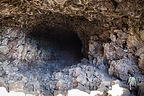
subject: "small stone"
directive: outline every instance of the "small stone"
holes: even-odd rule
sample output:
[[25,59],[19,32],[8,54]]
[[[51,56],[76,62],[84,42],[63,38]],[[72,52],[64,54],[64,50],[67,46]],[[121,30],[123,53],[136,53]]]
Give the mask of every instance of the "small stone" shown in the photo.
[[121,85],[120,81],[118,80],[114,80],[116,81],[112,81],[112,85],[118,84]]
[[79,75],[76,80],[77,82],[82,84],[85,85],[87,81],[86,77],[87,79],[86,75]]
[[81,73],[81,68],[80,67],[76,67],[73,72],[73,76],[75,76],[75,77],[80,75]]
[[9,50],[8,46],[0,46],[0,52],[4,54],[6,54],[10,51]]
[[19,30],[11,30],[9,34],[10,37],[17,37],[18,33]]
[[8,38],[6,38],[2,41],[2,45],[5,45],[5,47],[8,43]]
[[57,79],[58,80],[63,78],[63,76],[62,72],[59,72],[55,74],[55,79]]
[[67,86],[66,82],[65,81],[61,79],[61,80],[58,81],[56,85],[56,88],[60,90],[64,90]]
[[143,41],[144,41],[144,30],[142,31],[140,31],[140,36]]
[[62,4],[67,0],[55,0],[57,3]]
[[24,88],[25,88],[25,90],[31,93],[35,92],[34,91],[34,85],[32,84],[27,83]]
[[95,57],[93,60],[93,64],[96,65],[97,61]]
[[17,49],[17,50],[19,53],[20,54],[21,54],[24,48],[23,44],[22,46],[21,44]]
[[0,87],[6,87],[6,84],[4,78],[0,77]]
[[130,93],[128,89],[120,87],[119,84],[116,84],[112,86],[112,90],[110,90],[106,93],[109,94],[106,96],[130,96]]
[[24,84],[21,82],[15,82],[11,84],[9,84],[9,89],[10,91],[14,91],[21,92],[25,90],[23,90]]
[[10,61],[7,60],[3,62],[3,66],[6,66],[10,64]]
[[121,2],[124,0],[115,0],[115,1],[120,3]]
[[111,33],[110,38],[114,43],[116,40],[116,36],[112,34]]
[[90,96],[104,96],[103,93],[104,92],[98,91],[91,91],[90,94]]

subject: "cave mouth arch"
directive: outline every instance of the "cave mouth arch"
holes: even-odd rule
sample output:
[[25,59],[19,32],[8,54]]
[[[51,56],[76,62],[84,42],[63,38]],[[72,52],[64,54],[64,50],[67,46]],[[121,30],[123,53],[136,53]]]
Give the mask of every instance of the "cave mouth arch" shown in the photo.
[[82,43],[77,33],[70,28],[64,27],[66,26],[62,27],[56,26],[57,27],[52,27],[40,25],[38,26],[31,31],[28,35],[30,38],[36,40],[37,44],[39,50],[44,50],[42,51],[46,53],[46,56],[42,59],[48,63],[46,64],[50,64],[54,63],[58,65],[59,66],[64,66],[62,67],[69,66],[79,63],[83,57],[82,50]]

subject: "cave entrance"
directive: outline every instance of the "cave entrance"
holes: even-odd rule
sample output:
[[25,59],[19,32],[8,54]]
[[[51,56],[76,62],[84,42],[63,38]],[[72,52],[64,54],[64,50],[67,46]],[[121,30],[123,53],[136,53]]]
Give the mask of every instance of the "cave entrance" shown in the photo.
[[82,43],[78,36],[76,32],[75,32],[70,29],[63,28],[59,27],[55,27],[51,28],[47,27],[43,28],[39,26],[30,33],[31,38],[37,41],[37,45],[39,50],[44,50],[42,51],[46,53],[46,56],[42,56],[44,61],[48,63],[46,64],[49,65],[53,64],[58,67],[60,66],[63,67],[68,66],[79,63],[83,56],[82,52],[81,51],[82,47]]

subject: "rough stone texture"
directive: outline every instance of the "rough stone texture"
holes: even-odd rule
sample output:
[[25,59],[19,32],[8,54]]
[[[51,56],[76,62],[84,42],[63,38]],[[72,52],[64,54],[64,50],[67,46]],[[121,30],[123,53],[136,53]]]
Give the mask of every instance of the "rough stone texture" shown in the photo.
[[107,96],[130,96],[130,93],[128,89],[120,87],[119,84],[116,84],[112,86],[112,89],[107,92]]
[[108,71],[110,75],[116,76],[118,78],[124,80],[128,80],[129,76],[128,77],[128,72],[132,72],[133,75],[137,70],[132,68],[131,66],[133,66],[132,62],[130,60],[126,59],[120,59],[122,60],[118,60],[110,62],[110,67]]
[[[83,60],[79,65],[74,65],[69,68],[60,69],[62,70],[59,72],[51,72],[55,70],[51,70],[51,66],[39,65],[41,66],[35,65],[35,68],[27,66],[24,66],[22,62],[21,64],[20,61],[18,65],[16,61],[14,61],[9,64],[9,62],[7,61],[3,62],[6,63],[0,67],[4,67],[4,70],[1,70],[6,73],[3,75],[2,76],[2,84],[4,84],[0,86],[4,86],[8,87],[9,91],[23,92],[29,94],[34,94],[34,96],[46,96],[43,94],[54,94],[55,91],[66,92],[68,89],[75,88],[85,91],[88,90],[96,90],[97,88],[101,83],[101,76],[100,74],[94,66],[88,63],[87,64],[87,60]],[[4,83],[3,82],[6,82],[6,84]],[[54,64],[53,66],[55,66]]]
[[83,43],[83,50],[85,54],[87,54],[89,49],[88,47],[89,39],[93,38],[93,39],[98,41],[107,42],[108,37],[109,39],[110,33],[114,33],[114,30],[120,30],[125,34],[126,34],[127,41],[126,41],[129,48],[135,48],[135,47],[139,48],[143,46],[143,26],[143,4],[144,2],[140,0],[133,1],[125,0],[85,0],[73,0],[75,1],[67,0],[52,0],[44,1],[46,0],[33,1],[35,0],[29,1],[16,1],[18,0],[12,1],[3,0],[0,2],[1,8],[0,12],[1,11],[0,15],[1,21],[0,21],[3,26],[5,25],[10,26],[18,26],[24,28],[27,26],[29,30],[34,29],[40,25],[38,24],[42,24],[44,26],[59,28],[63,26],[65,26],[65,28],[72,29],[77,32],[79,36]]
[[[73,90],[68,90],[67,95],[65,96],[104,96],[103,93],[104,92],[96,91],[91,91],[90,94],[87,93],[83,91],[76,89],[71,89]],[[57,95],[58,96],[61,94]],[[62,94],[61,96],[63,96]]]
[[12,91],[8,92],[5,87],[0,87],[0,90],[1,96],[35,96],[31,94],[26,94],[22,92],[16,92]]
[[139,85],[138,83],[138,92],[137,96],[143,96],[144,94],[144,90],[143,92],[144,87],[144,83],[140,83]]
[[120,30],[114,30],[114,33],[110,35],[111,42],[110,43],[106,43],[102,46],[104,46],[104,54],[106,58],[108,61],[109,68],[108,69],[109,74],[115,76],[120,79],[122,80],[126,80],[128,79],[128,75],[131,74],[135,74],[139,72],[136,62],[137,62],[137,59],[135,55],[135,50],[128,47],[128,43],[126,43],[127,41],[126,37],[127,37],[125,33]]
[[[54,0],[44,1],[46,0],[38,1],[26,1],[28,2],[20,1],[9,1],[3,0],[0,2],[1,6],[1,18],[4,19],[5,17],[9,17],[10,20],[13,21],[12,18],[18,18],[15,20],[19,23],[23,23],[21,22],[28,19],[30,20],[35,18],[32,18],[36,15],[41,14],[47,14],[50,12],[48,11],[57,12],[63,14],[67,14],[73,16],[83,16],[88,19],[90,20],[94,20],[95,19],[100,20],[103,22],[102,18],[108,21],[112,20],[114,18],[120,18],[124,16],[128,16],[129,18],[127,19],[132,19],[136,20],[137,19],[141,19],[143,15],[142,13],[143,11],[143,1],[139,0],[135,1],[121,0],[105,0],[107,1],[103,0],[73,0],[75,1],[67,0]],[[21,18],[19,17],[22,16]],[[35,12],[34,10],[35,8]],[[4,20],[3,22],[5,22]],[[29,7],[30,6],[32,7]],[[10,17],[11,16],[13,17]]]
[[[136,64],[137,60],[136,56],[141,56],[143,53],[143,47],[138,50],[131,48],[127,47],[127,37],[126,33],[125,33],[120,30],[114,30],[114,33],[108,34],[111,37],[102,39],[104,37],[98,37],[100,34],[96,36],[91,36],[90,40],[87,42],[89,51],[86,51],[88,56],[89,60],[83,59],[80,64],[68,66],[68,68],[55,63],[56,62],[50,63],[45,62],[48,60],[52,60],[54,54],[49,53],[51,52],[38,47],[40,41],[36,41],[36,40],[29,37],[26,33],[21,30],[17,30],[13,29],[5,29],[1,34],[1,46],[8,47],[8,52],[1,51],[0,57],[0,69],[1,73],[0,75],[3,79],[10,91],[23,91],[23,92],[37,95],[44,94],[53,94],[59,92],[64,92],[69,89],[76,88],[89,93],[89,90],[95,90],[97,89],[102,92],[110,89],[107,89],[111,86],[110,83],[112,79],[106,74],[107,70],[110,75],[122,80],[127,80],[130,73],[135,74],[136,77],[138,77],[138,81],[144,81],[144,76],[140,73],[138,68]],[[138,65],[140,66],[140,61],[143,60],[141,57],[139,57]],[[85,39],[80,39],[85,43]],[[82,48],[87,48],[84,44]],[[82,33],[77,33],[80,34]]]
[[[144,47],[143,47],[139,49],[138,49],[136,53],[136,56],[140,56],[139,57],[138,61],[139,59],[138,64],[138,65],[140,69],[144,70]],[[142,72],[144,72],[143,70]]]
[[[143,49],[144,43],[144,22],[143,15],[144,2],[141,0],[1,0],[0,3],[0,58],[0,77],[4,78],[5,82],[9,85],[13,84],[13,82],[17,82],[24,81],[20,84],[25,85],[23,89],[31,93],[40,94],[52,94],[55,89],[62,91],[75,87],[77,88],[93,90],[99,88],[99,90],[103,88],[107,90],[106,86],[110,86],[109,85],[111,79],[107,80],[102,76],[100,74],[104,75],[103,72],[107,72],[111,75],[122,80],[127,80],[129,74],[133,74],[137,77],[139,77],[138,81],[144,81],[144,76],[140,72],[136,65],[138,65],[144,75],[144,53]],[[85,57],[89,59],[84,65],[74,65],[69,68],[65,68],[64,66],[59,66],[59,64],[51,63],[48,67],[46,60],[55,59],[55,54],[51,52],[51,48],[47,45],[50,51],[41,49],[38,45],[39,45],[41,41],[37,41],[29,37],[29,34],[33,34],[38,36],[43,33],[43,34],[50,33],[51,30],[54,34],[61,35],[57,32],[61,32],[64,36],[63,31],[68,32],[74,31],[78,36],[82,43],[82,52]],[[19,89],[23,90],[22,85]],[[17,84],[13,85],[16,86]]]

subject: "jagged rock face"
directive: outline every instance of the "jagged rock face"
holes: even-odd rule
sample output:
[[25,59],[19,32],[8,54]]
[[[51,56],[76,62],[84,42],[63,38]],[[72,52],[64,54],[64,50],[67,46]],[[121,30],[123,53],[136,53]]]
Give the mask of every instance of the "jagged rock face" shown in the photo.
[[[10,17],[11,19],[13,18],[17,18],[17,20],[20,24],[21,20],[25,22],[26,18],[30,18],[34,16],[32,15],[43,14],[47,14],[49,11],[56,12],[63,14],[67,14],[73,16],[82,16],[90,20],[94,20],[95,19],[105,22],[104,20],[110,21],[115,18],[120,18],[124,16],[126,16],[131,17],[128,19],[134,19],[139,18],[137,19],[142,19],[143,13],[142,14],[143,9],[143,6],[144,2],[140,0],[131,0],[133,1],[125,0],[72,0],[74,1],[68,0],[52,0],[44,1],[46,0],[36,1],[32,0],[28,1],[21,1],[17,0],[11,1],[5,0],[1,0],[1,14],[1,18]],[[22,17],[19,17],[20,16]]]
[[[136,56],[139,56],[138,63],[138,65],[140,69],[144,70],[144,47],[143,47],[139,49],[138,49],[136,53]],[[143,71],[143,72],[144,72],[144,71]]]
[[[9,86],[12,90],[14,88],[12,86],[17,86],[19,83],[24,84],[18,88],[24,90],[23,86],[25,86],[25,89],[31,89],[31,91],[40,89],[40,85],[34,86],[34,82],[38,82],[33,75],[28,77],[23,75],[18,71],[25,72],[27,69],[26,75],[29,75],[29,72],[33,73],[39,70],[38,72],[44,72],[49,74],[39,74],[46,76],[41,78],[46,81],[41,85],[45,85],[48,80],[54,81],[56,78],[56,82],[49,82],[50,86],[48,87],[46,86],[42,87],[47,90],[56,88],[60,90],[65,89],[72,86],[77,86],[81,84],[86,86],[90,89],[97,89],[101,81],[100,77],[94,75],[96,69],[86,73],[82,70],[85,66],[74,68],[74,70],[65,71],[61,75],[57,74],[49,75],[54,71],[49,72],[46,68],[54,70],[65,68],[64,66],[56,66],[55,62],[51,63],[49,68],[46,61],[53,60],[58,60],[54,57],[59,57],[55,49],[59,50],[64,46],[64,50],[71,49],[68,51],[63,52],[59,54],[65,54],[66,60],[75,61],[75,58],[80,60],[78,62],[71,62],[67,65],[72,65],[77,63],[80,61],[82,55],[88,59],[89,59],[88,64],[92,65],[100,70],[108,70],[108,74],[122,80],[127,80],[129,74],[134,74],[139,77],[139,81],[144,81],[144,75],[136,75],[141,73],[139,69],[144,73],[144,33],[144,23],[143,14],[144,2],[140,0],[72,0],[27,0],[16,0],[12,1],[6,0],[1,0],[0,3],[0,58],[0,77],[7,76],[9,77],[6,80],[8,84],[12,84],[14,82],[8,81],[11,77],[15,76],[15,73],[19,74],[21,77],[18,76],[17,80],[21,79],[22,81]],[[24,80],[29,77],[33,78],[33,82],[27,83],[28,80]],[[61,79],[63,74],[67,77],[65,80]],[[72,72],[72,74],[67,75],[66,72]],[[58,49],[56,45],[63,46],[59,48]],[[78,55],[72,54],[78,51]],[[74,58],[68,58],[71,54]],[[67,57],[67,52],[70,52]],[[93,83],[97,86],[92,86]],[[98,83],[94,82],[98,80]],[[47,76],[49,78],[44,78]],[[89,75],[94,74],[91,76]]]
[[144,83],[140,83],[138,86],[138,94],[136,95],[141,96],[143,96],[144,92],[143,90],[144,86]]
[[[20,60],[26,63],[31,63],[36,61],[39,60],[49,61],[54,60],[63,60],[64,64],[63,67],[66,63],[66,65],[70,65],[79,63],[82,58],[83,55],[81,51],[82,49],[82,43],[76,33],[69,30],[70,31],[65,30],[49,28],[46,29],[39,27],[34,31],[36,32],[30,33],[25,33],[21,30],[12,29],[12,28],[7,29],[1,33],[1,36],[0,53],[6,56],[10,59],[15,60]],[[42,33],[39,33],[40,32]],[[74,42],[76,43],[73,43]],[[76,61],[78,62],[75,62]]]

